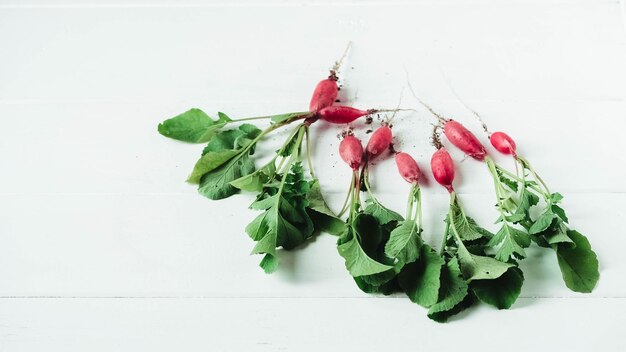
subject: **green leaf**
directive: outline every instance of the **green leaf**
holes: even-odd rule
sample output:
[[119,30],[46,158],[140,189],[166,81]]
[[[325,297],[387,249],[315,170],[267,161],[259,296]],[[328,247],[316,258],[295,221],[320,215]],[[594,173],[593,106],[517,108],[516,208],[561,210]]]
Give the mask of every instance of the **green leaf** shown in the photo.
[[516,267],[512,267],[501,276],[499,278],[492,280],[474,280],[470,285],[473,292],[480,301],[492,305],[499,309],[509,309],[519,296],[524,279],[522,271]]
[[202,110],[194,108],[167,120],[158,125],[158,132],[166,137],[186,142],[195,143],[202,143],[208,141],[216,133],[229,122],[232,121],[229,117],[222,113],[218,113],[218,120],[213,120],[205,113]]
[[509,268],[515,266],[512,264],[502,262],[490,257],[476,255],[471,253],[463,246],[459,246],[457,253],[457,255],[464,278],[468,281],[487,279],[496,279],[505,273]]
[[272,273],[276,271],[278,267],[278,261],[276,257],[274,255],[270,254],[266,254],[261,261],[259,265],[267,274]]
[[514,214],[506,216],[506,221],[512,223],[518,223],[524,220],[527,217],[523,214],[515,214],[514,212]]
[[[298,133],[295,133],[291,135],[291,136],[280,149],[276,151],[277,155],[281,156],[282,157],[287,157],[294,153],[295,150],[301,146],[296,144],[298,139],[297,137]],[[301,128],[303,127],[298,127]]]
[[218,168],[226,163],[234,157],[241,153],[237,150],[225,150],[218,152],[208,152],[203,155],[197,162],[190,176],[188,177],[187,182],[194,184],[199,183],[203,176],[208,173]]
[[314,223],[315,231],[321,232],[325,232],[335,236],[339,236],[346,231],[346,224],[341,219],[322,213],[316,211],[310,208],[307,208],[307,212],[313,223]]
[[391,258],[397,258],[402,263],[410,263],[416,260],[419,256],[421,247],[423,242],[420,236],[420,232],[416,223],[411,220],[404,220],[391,232],[390,237],[385,246],[385,254]]
[[[197,162],[187,182],[192,183],[199,183],[202,177],[206,174],[215,170],[232,159],[238,157],[244,152],[244,148],[248,146],[252,139],[259,135],[262,132],[257,128],[251,125],[243,125],[235,129],[220,132],[213,137],[204,149],[201,157]],[[241,176],[249,174],[247,173],[241,173]],[[247,142],[242,142],[243,139]]]
[[352,277],[357,285],[363,292],[373,294],[380,294],[389,295],[396,292],[399,292],[400,290],[396,279],[394,278],[380,285],[374,285],[370,284],[364,280],[365,276],[359,277]]
[[484,237],[490,238],[493,237],[493,234],[485,229],[477,225],[477,223],[471,218],[466,216],[463,212],[460,206],[456,202],[451,205],[450,211],[452,215],[454,224],[457,231],[462,240],[467,241],[472,241]]
[[531,241],[530,236],[526,233],[513,227],[506,223],[503,223],[502,227],[488,243],[488,247],[495,247],[499,245],[501,246],[497,251],[495,257],[498,261],[508,262],[511,257],[515,256],[519,258],[525,258],[526,256],[524,249],[530,245]]
[[525,218],[530,218],[529,212],[531,207],[537,205],[539,201],[539,197],[530,190],[527,186],[528,182],[526,182],[522,191],[520,195],[520,200],[515,214],[521,215]]
[[575,244],[574,248],[567,245],[557,245],[556,252],[563,279],[567,287],[573,291],[578,292],[587,293],[592,292],[599,278],[599,267],[596,254],[592,249],[589,242],[585,236],[574,230],[567,231],[567,234]]
[[[268,187],[268,193],[263,192],[251,206],[252,209],[264,210],[246,227],[246,231],[253,240],[258,241],[251,253],[255,254],[266,254],[260,265],[267,271],[273,269],[277,266],[276,253],[276,248],[281,247],[287,250],[293,249],[302,243],[313,234],[313,224],[306,210],[307,203],[306,196],[308,189],[308,183],[303,180],[302,166],[297,162],[292,165],[288,174],[282,176],[284,183],[282,188]],[[307,187],[300,186],[304,183]]]
[[358,242],[355,236],[351,236],[351,238],[344,243],[338,246],[339,253],[345,260],[346,267],[352,276],[357,277],[357,276],[370,275],[386,271],[392,268],[392,266],[381,264],[367,256],[367,255]]
[[295,225],[288,221],[282,213],[278,210],[281,202],[279,202],[271,208],[267,210],[267,216],[265,217],[266,225],[265,223],[266,232],[262,234],[250,234],[251,238],[253,235],[260,238],[252,251],[253,254],[263,254],[267,253],[275,255],[275,249],[281,246],[286,249],[291,249],[304,242],[305,236]]
[[276,167],[273,161],[262,168],[242,177],[236,179],[230,182],[230,185],[234,187],[244,191],[255,192],[261,192],[266,182],[268,182],[270,177],[276,172]]
[[429,307],[437,303],[439,294],[441,270],[445,263],[442,257],[437,254],[432,248],[425,244],[421,246],[421,252],[418,260],[404,266],[398,276],[398,282],[403,290],[412,301],[424,307]]
[[310,181],[309,191],[307,197],[309,203],[308,207],[313,210],[319,213],[327,215],[331,217],[337,217],[333,212],[328,206],[322,194],[318,178]]
[[549,245],[561,244],[571,246],[569,247],[575,246],[573,241],[568,235],[568,230],[566,225],[559,219],[555,218],[552,225],[548,230],[541,233],[544,237]]
[[442,267],[440,280],[439,299],[437,303],[430,307],[428,313],[428,317],[439,322],[444,322],[451,316],[445,312],[454,311],[454,308],[462,303],[468,294],[468,286],[466,282],[462,277],[457,260],[454,258]]
[[497,170],[498,177],[501,183],[505,185],[510,189],[515,192],[519,191],[518,190],[518,182],[506,176],[499,170]]
[[383,285],[391,280],[396,277],[396,273],[393,268],[380,273],[369,275],[361,276],[357,277],[369,285],[373,287],[379,287]]
[[309,191],[307,194],[308,205],[307,210],[313,221],[313,225],[316,230],[326,232],[332,235],[337,236],[341,235],[346,229],[346,223],[339,219],[327,205],[321,190],[319,180],[315,179],[309,183]]
[[529,234],[534,235],[539,233],[547,229],[551,225],[555,215],[550,209],[546,209],[546,211],[537,218],[529,230]]
[[376,218],[380,225],[384,225],[394,221],[402,221],[404,220],[402,216],[396,212],[385,207],[377,201],[370,198],[367,201],[367,205],[364,211],[367,214],[369,214]]
[[570,222],[569,221],[564,210],[560,206],[556,205],[552,205],[551,208],[552,212],[555,214],[562,220],[566,223]]
[[371,229],[371,221],[363,221],[360,219],[369,216],[361,213],[357,215],[353,222],[353,225],[348,227],[343,235],[339,238],[338,245],[338,252],[345,260],[345,265],[351,275],[355,277],[380,273],[392,269],[393,266],[386,265],[378,262],[370,257],[363,248],[358,238],[367,238],[366,234],[375,229]]
[[254,170],[254,163],[244,154],[239,157],[231,159],[230,161],[214,170],[211,172],[204,174],[200,180],[198,191],[199,193],[208,198],[214,200],[224,199],[238,192],[238,189],[232,186],[231,182],[253,172]]
[[470,307],[475,303],[476,303],[476,299],[472,292],[468,290],[468,293],[462,301],[449,310],[435,313],[429,314],[429,318],[440,323],[444,323],[448,321],[448,319]]
[[552,204],[556,204],[560,202],[563,198],[563,197],[560,193],[556,192],[557,193],[552,193],[550,197],[551,201]]
[[[259,136],[262,132],[258,127],[252,124],[246,123],[242,123],[238,128],[239,130],[243,132],[245,137],[248,139],[253,139]],[[246,143],[242,143],[238,145],[243,147]]]
[[221,131],[213,136],[213,137],[207,144],[203,150],[202,155],[212,152],[220,152],[228,150],[237,150],[241,148],[237,145],[237,141],[241,139],[246,134],[239,129],[231,129],[229,130]]
[[203,155],[208,152],[216,152],[233,149],[241,149],[247,146],[257,137],[263,132],[255,126],[250,124],[242,124],[235,129],[225,130],[215,134],[210,140],[207,145],[203,150]]
[[[358,238],[361,247],[368,256],[376,260],[381,259],[386,259],[384,256],[384,244],[388,237],[387,229],[381,225],[375,217],[369,214],[363,212],[354,218],[352,225]],[[381,251],[383,256],[381,256]]]

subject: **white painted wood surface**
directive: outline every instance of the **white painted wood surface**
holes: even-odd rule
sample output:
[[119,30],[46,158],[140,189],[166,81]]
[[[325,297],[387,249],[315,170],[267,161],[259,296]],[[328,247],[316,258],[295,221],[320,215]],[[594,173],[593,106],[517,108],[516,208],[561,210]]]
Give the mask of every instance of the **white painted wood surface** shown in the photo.
[[[586,0],[356,1],[160,1],[0,0],[0,162],[0,351],[197,351],[437,350],[526,351],[531,350],[624,351],[626,344],[619,335],[626,321],[626,296],[623,217],[626,211],[626,137],[626,42],[623,1]],[[354,45],[344,72],[344,99],[359,107],[395,107],[406,84],[405,68],[419,94],[444,114],[457,118],[478,134],[480,127],[446,87],[444,74],[464,99],[482,114],[492,129],[509,131],[518,141],[520,152],[532,160],[552,187],[562,193],[573,226],[588,236],[601,261],[601,279],[592,295],[572,294],[563,286],[553,253],[535,248],[522,266],[527,276],[522,296],[510,311],[497,311],[481,304],[444,326],[427,320],[425,312],[402,296],[375,297],[362,294],[352,282],[334,248],[335,239],[324,234],[300,250],[281,254],[281,269],[269,277],[256,266],[260,258],[247,255],[252,245],[242,228],[256,213],[245,209],[252,198],[246,194],[215,203],[203,198],[183,182],[201,148],[168,140],[156,134],[156,123],[194,106],[239,117],[306,109],[312,88],[351,39]],[[491,186],[484,166],[455,153],[461,175],[458,187],[471,215],[486,225],[496,219]],[[315,165],[332,206],[339,207],[349,174],[336,155],[338,127],[317,126]],[[395,122],[398,144],[426,165],[432,150],[428,145],[431,117],[423,111],[403,115]],[[372,178],[381,199],[402,212],[407,189],[388,160],[379,163]],[[427,241],[437,244],[447,203],[446,194],[433,183],[424,191]],[[418,107],[405,90],[403,106]]]

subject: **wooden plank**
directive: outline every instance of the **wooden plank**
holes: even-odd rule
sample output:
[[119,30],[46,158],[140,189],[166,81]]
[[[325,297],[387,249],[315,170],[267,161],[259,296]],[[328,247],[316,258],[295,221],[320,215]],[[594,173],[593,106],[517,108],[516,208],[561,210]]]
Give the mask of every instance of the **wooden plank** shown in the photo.
[[[626,317],[626,289],[622,217],[626,196],[622,129],[626,105],[626,42],[623,17],[624,1],[597,0],[343,1],[230,0],[184,0],[78,1],[0,0],[0,118],[3,130],[0,147],[0,350],[125,351],[323,350],[436,350],[527,351],[531,350],[626,351],[621,333]],[[312,88],[351,39],[354,45],[345,70],[341,100],[359,107],[395,107],[406,84],[406,69],[418,94],[444,114],[480,133],[480,126],[451,93],[443,76],[450,80],[465,101],[480,112],[493,130],[507,130],[553,188],[562,192],[573,227],[588,235],[600,259],[601,278],[595,293],[584,295],[570,292],[563,286],[553,253],[533,247],[522,266],[527,278],[520,298],[511,311],[499,311],[480,305],[444,326],[428,321],[423,310],[401,295],[382,297],[361,294],[348,275],[329,235],[320,236],[297,252],[280,252],[281,270],[266,276],[257,266],[260,257],[248,255],[253,243],[242,230],[256,212],[246,209],[251,195],[238,196],[218,203],[206,200],[183,182],[202,147],[168,141],[156,133],[156,123],[196,105],[213,114],[218,110],[240,117],[306,109]],[[493,194],[484,166],[453,151],[459,170],[458,189],[469,214],[493,230]],[[336,154],[338,127],[315,126],[315,167],[331,204],[336,210],[344,195],[348,172]],[[425,167],[432,151],[428,141],[432,119],[422,108],[416,113],[399,114],[394,122],[398,148],[413,153]],[[407,187],[396,175],[392,159],[378,162],[371,180],[381,199],[393,209],[403,210]],[[424,191],[427,242],[438,246],[448,199],[431,179]],[[262,160],[277,146],[279,135],[257,152]],[[402,106],[418,108],[405,89]],[[358,136],[365,139],[364,126],[357,122]]]
[[625,320],[626,301],[622,299],[522,299],[509,311],[500,311],[483,306],[472,309],[446,325],[440,325],[427,319],[424,310],[404,299],[383,298],[363,299],[317,299],[313,298],[247,299],[226,298],[217,299],[0,299],[0,345],[7,351],[23,350],[104,351],[118,350],[133,351],[141,350],[160,351],[171,350],[198,351],[280,351],[284,350],[315,351],[330,348],[346,351],[361,350],[373,351],[418,349],[424,351],[449,350],[514,351],[538,350],[552,346],[569,351],[609,350],[622,351],[626,346],[621,336]]
[[405,83],[405,69],[409,71],[420,94],[437,105],[446,96],[451,97],[439,71],[440,66],[470,99],[541,101],[591,99],[622,100],[624,89],[625,42],[619,2],[592,1],[576,3],[514,2],[495,7],[499,2],[484,2],[375,4],[364,6],[240,6],[125,8],[12,8],[0,10],[0,43],[4,49],[0,75],[0,100],[11,101],[72,100],[135,101],[154,102],[173,98],[195,104],[202,102],[227,108],[227,103],[260,108],[257,102],[285,102],[286,109],[306,107],[313,84],[326,74],[329,66],[340,56],[349,40],[354,41],[354,50],[348,62],[346,96],[354,97],[358,88],[359,105],[395,104]]
[[[203,147],[165,139],[157,133],[156,126],[160,122],[197,104],[174,102],[170,104],[90,103],[0,104],[0,116],[10,116],[8,131],[0,141],[0,157],[4,166],[0,194],[113,193],[152,194],[195,193],[194,187],[184,183]],[[584,192],[626,192],[626,169],[615,165],[621,159],[626,143],[620,128],[609,128],[617,125],[622,112],[626,113],[626,102],[548,102],[531,104],[516,102],[486,103],[485,115],[494,130],[506,130],[517,139],[520,153],[530,160],[552,188],[565,194]],[[320,122],[313,130],[313,146],[314,167],[326,191],[345,192],[350,173],[337,154],[338,140],[336,136],[343,126],[328,126]],[[428,164],[434,149],[429,144],[432,118],[424,113],[407,113],[397,116],[394,125],[396,148],[411,153],[419,160],[426,174],[430,175]],[[493,193],[493,186],[485,165],[464,158],[457,149],[451,146],[450,150],[457,162],[457,188],[464,193]],[[372,180],[380,193],[396,193],[403,197],[407,188],[403,180],[397,176],[393,159],[389,158],[374,166]],[[255,157],[265,159],[286,139],[286,129],[265,141]],[[488,140],[468,113],[457,104],[451,114],[472,128],[487,146]],[[498,154],[489,146],[489,150],[503,166],[513,169],[511,160]],[[249,116],[254,110],[242,107],[233,111],[233,117]],[[365,141],[369,138],[362,123],[356,123],[357,135]],[[432,192],[441,193],[440,187],[431,181]],[[214,107],[202,106],[211,114]]]
[[[221,202],[212,202],[196,195],[45,195],[33,196],[2,196],[0,211],[0,296],[193,296],[226,297],[235,296],[258,297],[365,297],[354,284],[345,269],[343,261],[336,251],[334,236],[323,235],[300,249],[292,252],[280,252],[281,268],[275,275],[267,275],[257,266],[261,257],[248,255],[254,244],[244,232],[245,224],[253,219],[258,212],[245,209],[252,200],[250,196],[235,197]],[[626,247],[626,238],[622,234],[621,210],[626,198],[625,194],[572,194],[563,203],[572,221],[572,226],[588,236],[601,261],[601,279],[596,290],[590,295],[573,294],[563,285],[553,251],[536,248],[529,251],[529,258],[521,263],[527,278],[522,295],[526,297],[626,297],[626,282],[620,278],[626,270],[622,249]],[[429,199],[425,212],[425,238],[435,247],[439,246],[448,199],[439,194]],[[492,200],[483,196],[462,194],[462,199],[469,215],[489,228],[494,230],[495,209],[489,211]],[[391,207],[400,210],[406,201],[402,198],[384,196],[383,201]],[[329,201],[338,205],[343,194],[333,194]]]

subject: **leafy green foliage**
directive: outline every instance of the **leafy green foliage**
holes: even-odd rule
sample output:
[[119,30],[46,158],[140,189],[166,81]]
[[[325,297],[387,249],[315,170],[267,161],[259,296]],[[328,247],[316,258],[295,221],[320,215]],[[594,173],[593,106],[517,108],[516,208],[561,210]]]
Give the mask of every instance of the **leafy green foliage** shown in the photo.
[[243,154],[239,157],[233,158],[226,163],[211,171],[203,175],[200,181],[198,192],[209,199],[215,200],[224,199],[236,193],[239,190],[231,185],[232,181],[240,178],[244,175],[251,174],[254,170],[254,164],[249,158],[247,154]]
[[478,280],[472,281],[470,287],[472,291],[479,300],[483,302],[491,305],[499,309],[509,309],[519,296],[524,279],[522,271],[516,267],[511,267],[502,275],[499,278],[490,280]]
[[[398,292],[401,290],[395,277],[379,285],[375,285],[368,283],[364,278],[366,277],[353,277],[354,280],[357,285],[363,292],[373,294],[380,294],[389,295],[393,293]],[[375,275],[384,275],[385,272]]]
[[498,170],[497,175],[501,183],[505,185],[511,190],[514,192],[518,191],[518,182],[504,175],[502,171]]
[[375,274],[370,275],[366,275],[357,277],[357,279],[377,290],[380,287],[384,285],[392,280],[396,278],[396,273],[393,268],[383,272]]
[[550,210],[552,209],[548,209],[538,217],[530,228],[529,230],[529,234],[534,235],[538,234],[546,230],[550,227],[552,223],[555,218],[555,214]]
[[440,274],[445,263],[444,259],[435,252],[430,246],[423,244],[420,250],[420,254],[417,260],[403,266],[401,271],[398,276],[398,282],[403,290],[412,301],[424,307],[429,307],[437,303],[439,295],[440,281]]
[[530,228],[529,233],[534,236],[535,241],[541,245],[547,247],[551,245],[555,245],[561,243],[567,243],[572,244],[573,242],[567,234],[568,229],[567,226],[561,218],[552,212],[551,208],[547,208],[537,219]]
[[[306,210],[308,203],[306,196],[309,189],[309,183],[304,180],[302,166],[298,163],[294,163],[289,174],[285,175],[281,185],[268,187],[251,206],[252,209],[263,210],[263,213],[258,216],[246,227],[246,231],[253,240],[258,241],[251,253],[255,254],[267,254],[262,262],[262,266],[266,271],[276,269],[276,248],[281,247],[288,250],[297,247],[313,234],[313,224]],[[268,255],[275,258],[267,258]]]
[[463,211],[460,205],[455,201],[450,208],[450,213],[453,221],[455,225],[455,229],[462,240],[470,241],[479,239],[483,237],[489,238],[493,237],[493,234],[487,230],[477,225],[477,223],[471,218],[466,216]]
[[440,281],[439,298],[437,303],[431,306],[428,312],[428,317],[439,322],[445,322],[451,316],[458,313],[466,307],[463,303],[468,295],[468,286],[466,282],[462,277],[458,262],[456,258],[452,258],[446,265],[442,267]]
[[204,153],[201,157],[196,163],[192,172],[186,181],[193,184],[198,184],[203,176],[208,173],[218,168],[223,165],[236,156],[240,155],[241,150],[226,149],[219,151],[211,152],[211,151]]
[[327,232],[333,235],[339,236],[346,230],[346,224],[334,214],[325,201],[321,192],[319,181],[316,179],[309,183],[309,191],[307,194],[308,205],[307,210],[310,216],[314,221],[315,226],[317,230]]
[[[199,183],[204,175],[218,168],[234,158],[239,158],[252,152],[250,144],[262,131],[251,125],[245,124],[235,129],[220,132],[215,134],[204,149],[201,157],[197,162],[192,172],[187,181],[190,183]],[[247,175],[248,173],[239,172],[237,178]],[[229,179],[223,184],[230,186],[230,182],[235,179]]]
[[244,191],[255,192],[261,192],[264,186],[276,172],[275,160],[273,160],[263,167],[258,169],[255,171],[244,176],[237,178],[229,183],[230,185],[236,188]]
[[563,198],[563,197],[560,193],[556,192],[551,194],[550,197],[551,204],[556,204],[560,202]]
[[259,265],[267,274],[275,272],[278,268],[279,261],[278,260],[275,255],[269,254],[268,252],[263,258],[259,264]]
[[[523,184],[520,206],[516,212],[525,213],[525,219],[521,222],[529,231],[530,236],[534,242],[543,247],[552,248],[556,251],[559,266],[566,286],[574,291],[587,293],[592,291],[599,279],[598,262],[596,254],[592,250],[588,240],[579,232],[569,229],[567,225],[569,220],[564,209],[558,205],[563,200],[563,196],[559,193],[549,193],[543,182],[541,181],[542,189],[536,181],[529,181]],[[532,192],[537,192],[542,194],[547,203],[543,211],[536,219],[532,219],[528,210],[530,206],[537,205],[539,198]],[[526,159],[519,158],[519,162],[522,167],[540,181]]]
[[396,258],[403,263],[410,263],[418,259],[423,242],[417,225],[414,220],[404,220],[391,232],[390,237],[385,246],[385,252],[388,257],[392,258]]
[[[528,246],[530,242],[527,235],[521,238],[522,232],[511,227],[500,231],[492,238],[483,237],[472,241],[464,240],[460,233],[466,230],[468,221],[463,219],[465,215],[457,202],[453,201],[448,216],[448,230],[454,240],[453,242],[447,241],[447,245],[453,249],[447,253],[453,256],[449,263],[457,264],[462,279],[466,286],[471,285],[472,293],[462,298],[458,297],[452,303],[445,306],[447,313],[431,316],[440,320],[444,319],[470,305],[474,296],[483,301],[501,308],[509,308],[518,297],[523,281],[523,276],[515,264],[510,262],[510,257],[515,251],[505,246],[510,246],[514,249],[520,248],[523,254],[523,250],[517,241],[521,241],[524,246]],[[499,250],[501,260],[485,255],[484,248],[479,242],[486,242],[486,246],[490,246],[504,242]],[[442,288],[444,278],[442,272]],[[514,240],[513,244],[506,243]],[[502,226],[509,226],[506,222]]]
[[[452,202],[448,216],[449,225],[449,229],[456,241],[457,250],[456,253],[461,270],[465,279],[469,281],[484,279],[495,279],[504,273],[513,264],[504,263],[493,258],[474,254],[469,251],[463,241],[477,240],[483,237],[482,233],[487,230],[477,231],[478,225],[466,216],[457,201]],[[491,239],[491,236],[486,237]]]
[[[339,253],[345,260],[346,267],[353,277],[377,274],[392,269],[393,266],[381,263],[371,258],[363,247],[368,248],[370,253],[375,253],[375,248],[379,245],[379,240],[382,236],[380,229],[375,218],[371,215],[363,213],[359,213],[338,240],[338,249]],[[363,245],[365,238],[368,242]]]
[[570,229],[567,234],[574,244],[574,247],[565,243],[556,244],[556,250],[559,266],[564,280],[568,288],[576,292],[588,293],[592,291],[596,284],[599,278],[598,260],[595,252],[593,251],[587,238],[578,232]]
[[555,204],[554,204],[552,205],[551,206],[551,211],[555,214],[563,221],[566,223],[570,222],[569,221],[564,209],[559,206]]
[[522,258],[527,257],[524,248],[530,247],[531,239],[527,233],[513,227],[507,223],[503,223],[502,227],[488,243],[488,247],[493,247],[500,246],[496,253],[495,258],[500,261],[507,262],[513,257]]
[[[522,184],[522,190],[520,194],[518,205],[514,213],[515,215],[519,216],[519,220],[513,223],[518,223],[522,222],[526,219],[530,219],[530,211],[531,207],[537,205],[539,201],[539,197],[529,189],[526,184]],[[529,222],[525,222],[526,224]]]
[[472,254],[460,245],[457,255],[464,278],[469,281],[476,280],[495,279],[501,276],[510,268],[514,266],[513,264],[502,262],[490,257]]
[[218,113],[218,119],[214,120],[201,110],[194,108],[167,120],[158,125],[158,132],[166,137],[190,143],[201,143],[209,141],[216,133],[228,123],[232,121],[229,117],[222,113]]
[[[262,212],[245,228],[248,234],[256,243],[251,253],[263,255],[259,265],[267,274],[276,271],[279,264],[277,249],[289,250],[297,247],[316,234],[323,231],[339,236],[337,245],[346,267],[360,289],[366,292],[388,294],[402,291],[414,302],[429,309],[428,317],[441,323],[479,301],[503,309],[510,309],[520,294],[524,276],[515,261],[526,257],[525,249],[534,241],[540,246],[554,249],[566,286],[577,292],[592,292],[599,278],[597,257],[585,236],[568,228],[569,219],[560,204],[564,196],[558,193],[551,193],[527,161],[518,156],[514,159],[522,166],[522,173],[513,174],[497,166],[490,158],[486,159],[496,187],[499,231],[494,235],[466,215],[459,202],[454,197],[446,220],[447,228],[441,255],[422,241],[420,192],[417,185],[412,185],[406,221],[400,214],[383,206],[371,193],[369,184],[355,184],[348,222],[341,221],[326,204],[317,179],[305,178],[300,155],[310,122],[316,119],[312,112],[300,112],[261,117],[270,119],[271,125],[264,132],[249,123],[224,131],[224,125],[243,120],[233,120],[220,112],[216,121],[199,109],[192,109],[159,124],[158,131],[166,137],[190,143],[207,143],[188,180],[199,185],[199,192],[210,199],[224,199],[241,190],[258,193],[250,208]],[[295,121],[309,118],[306,122],[298,125],[268,163],[257,170],[252,159],[258,141],[269,132]],[[370,195],[362,211],[359,188]],[[533,207],[539,205],[540,198],[545,199],[545,206],[537,217]],[[360,175],[368,175],[364,167]]]
[[377,201],[371,198],[367,200],[367,204],[364,212],[371,215],[376,218],[381,225],[384,225],[396,221],[402,221],[403,217],[396,212],[385,207]]

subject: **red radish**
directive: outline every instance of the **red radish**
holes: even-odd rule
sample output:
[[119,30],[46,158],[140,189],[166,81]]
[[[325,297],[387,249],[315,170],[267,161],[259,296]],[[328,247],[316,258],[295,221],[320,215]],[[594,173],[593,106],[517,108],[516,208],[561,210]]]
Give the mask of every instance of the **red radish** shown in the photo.
[[409,154],[402,152],[396,154],[395,159],[398,170],[400,174],[407,182],[411,183],[415,183],[419,181],[421,177],[421,172],[417,163]]
[[510,154],[516,157],[516,144],[512,138],[503,132],[496,132],[490,135],[490,140],[491,144],[493,145],[495,149],[504,154]]
[[450,120],[444,123],[444,133],[449,141],[458,148],[473,158],[480,161],[484,160],[487,154],[485,148],[479,141],[476,136],[461,124],[453,120]]
[[368,158],[374,157],[380,154],[389,148],[391,144],[392,140],[392,133],[391,129],[388,125],[384,125],[374,131],[370,138],[366,147],[367,154]]
[[447,151],[442,147],[436,151],[433,155],[431,159],[431,167],[433,175],[437,182],[446,188],[449,192],[453,192],[452,182],[453,182],[455,173],[453,160]]
[[363,158],[364,151],[360,140],[352,135],[347,135],[341,142],[339,146],[339,153],[341,157],[353,170],[357,170],[361,166]]
[[341,124],[342,123],[349,123],[355,120],[360,117],[368,115],[377,111],[373,110],[361,110],[354,108],[346,106],[328,106],[318,111],[319,118],[328,122],[333,123]]
[[313,94],[310,104],[309,111],[316,112],[323,108],[333,105],[333,104],[337,98],[338,92],[337,80],[336,76],[331,75],[330,77],[326,79],[319,82],[316,87]]

